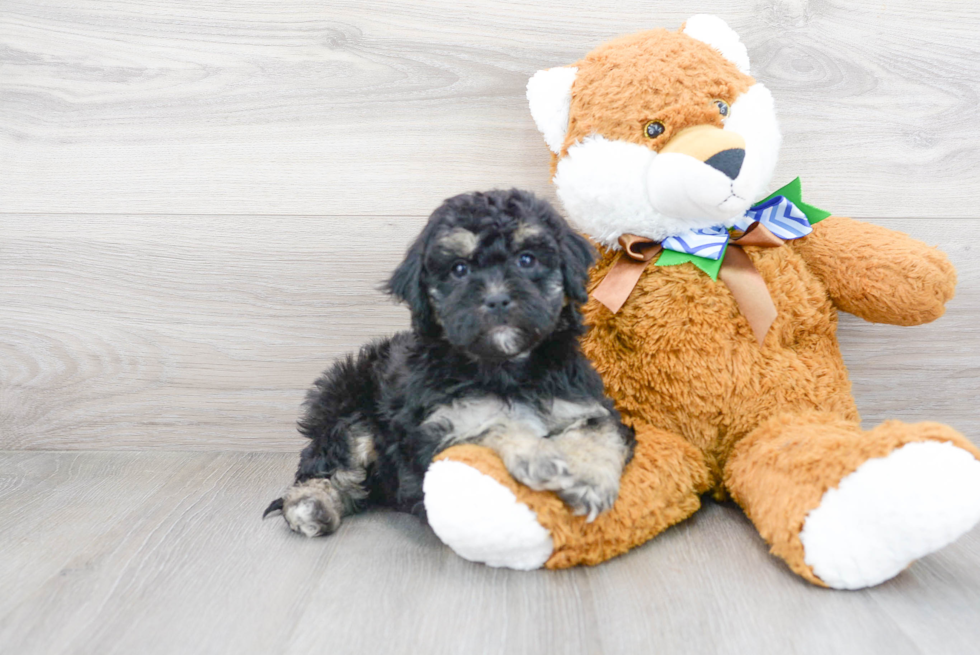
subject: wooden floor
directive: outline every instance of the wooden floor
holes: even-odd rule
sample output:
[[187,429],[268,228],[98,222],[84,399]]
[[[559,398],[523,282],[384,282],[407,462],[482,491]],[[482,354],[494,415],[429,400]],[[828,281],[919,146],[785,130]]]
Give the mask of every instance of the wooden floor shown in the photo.
[[[370,338],[406,327],[407,312],[381,296],[378,287],[438,201],[461,191],[518,185],[553,199],[546,149],[527,112],[523,84],[536,69],[566,63],[617,34],[660,25],[675,28],[694,11],[682,0],[597,1],[304,0],[0,0],[0,654],[153,653],[263,655],[278,653],[887,653],[960,654],[980,652],[980,528],[871,591],[837,592],[807,586],[773,557],[737,507],[715,504],[626,556],[594,568],[526,573],[491,569],[460,560],[410,516],[378,512],[350,520],[331,538],[310,540],[290,534],[280,519],[259,520],[261,510],[290,480],[300,442],[293,427],[304,389],[328,362]],[[756,77],[774,91],[785,141],[775,184],[802,176],[808,202],[908,233],[948,252],[960,273],[957,295],[940,321],[916,328],[873,326],[843,315],[839,338],[866,424],[888,419],[946,421],[980,445],[980,113],[980,6],[973,0],[871,3],[703,0],[695,11],[720,14],[744,37]]]
[[459,559],[412,516],[379,512],[348,520],[333,537],[311,540],[290,533],[281,519],[259,521],[259,512],[292,471],[293,457],[276,453],[103,452],[5,453],[0,481],[0,531],[4,543],[0,569],[0,643],[5,653],[163,654],[168,653],[434,653],[812,653],[965,654],[975,652],[980,639],[979,533],[973,533],[886,584],[870,590],[845,593],[810,587],[769,556],[756,532],[736,507],[711,504],[690,520],[631,553],[598,567],[526,573],[488,568]]

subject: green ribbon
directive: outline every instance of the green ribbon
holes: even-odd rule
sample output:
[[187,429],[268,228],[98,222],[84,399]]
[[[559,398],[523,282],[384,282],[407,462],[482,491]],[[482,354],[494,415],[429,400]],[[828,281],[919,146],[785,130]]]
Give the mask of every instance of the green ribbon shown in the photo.
[[832,215],[831,213],[808,204],[802,201],[802,194],[801,181],[799,177],[797,178],[760,201],[756,205],[762,204],[777,196],[784,196],[794,204],[807,218],[810,224],[813,225]]
[[[830,216],[831,213],[803,202],[801,181],[798,177],[760,201],[756,205],[762,204],[777,196],[784,196],[790,201],[804,214],[811,225],[815,224]],[[664,249],[655,264],[657,266],[671,266],[686,263],[692,263],[712,278],[716,280],[725,255],[724,251],[717,260]]]

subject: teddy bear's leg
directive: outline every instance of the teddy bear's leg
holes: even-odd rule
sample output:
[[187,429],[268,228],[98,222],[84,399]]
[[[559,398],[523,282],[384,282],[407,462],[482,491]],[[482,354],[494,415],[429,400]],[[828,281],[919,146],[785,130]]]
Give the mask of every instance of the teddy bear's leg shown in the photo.
[[811,412],[775,417],[752,432],[736,446],[725,468],[725,485],[771,547],[771,552],[785,560],[793,571],[816,584],[849,590],[878,584],[898,574],[913,561],[948,544],[973,527],[980,518],[980,450],[953,429],[938,423],[907,424],[890,420],[865,433],[856,424],[832,414]]
[[459,445],[442,452],[429,468],[424,483],[427,519],[437,535],[459,555],[470,560],[517,569],[564,568],[580,564],[596,564],[637,546],[700,508],[700,495],[710,487],[708,470],[699,451],[678,436],[654,428],[636,427],[637,444],[633,459],[625,468],[616,505],[589,524],[584,516],[577,516],[552,492],[532,490],[514,481],[494,451],[475,445]]

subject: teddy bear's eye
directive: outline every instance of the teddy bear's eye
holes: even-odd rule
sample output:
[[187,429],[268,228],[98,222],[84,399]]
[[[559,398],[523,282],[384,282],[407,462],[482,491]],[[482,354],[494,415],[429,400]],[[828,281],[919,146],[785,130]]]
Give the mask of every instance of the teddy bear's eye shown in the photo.
[[723,100],[717,99],[712,102],[718,109],[719,112],[722,117],[727,117],[730,112],[730,107],[728,103]]
[[645,126],[645,133],[648,138],[654,139],[660,136],[665,132],[665,128],[662,122],[658,121],[650,121]]

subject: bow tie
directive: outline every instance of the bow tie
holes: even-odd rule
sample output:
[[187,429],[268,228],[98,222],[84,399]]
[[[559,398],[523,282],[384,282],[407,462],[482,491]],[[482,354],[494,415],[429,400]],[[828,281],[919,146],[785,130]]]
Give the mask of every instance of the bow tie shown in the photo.
[[618,312],[627,299],[646,266],[659,253],[657,267],[692,263],[714,279],[720,277],[729,289],[761,346],[770,326],[776,317],[776,310],[764,281],[741,246],[780,247],[785,241],[804,237],[812,231],[813,225],[831,214],[802,202],[801,181],[797,178],[752,207],[729,228],[718,226],[691,230],[683,234],[667,238],[661,243],[636,235],[624,234],[618,239],[625,252],[593,291],[593,296],[614,313]]
[[737,241],[759,226],[765,227],[772,235],[783,241],[795,239],[805,236],[813,230],[806,216],[794,203],[780,194],[750,208],[730,229],[720,226],[691,230],[683,234],[667,238],[660,243],[664,249],[714,260],[720,260],[724,254],[729,241],[734,237]]

